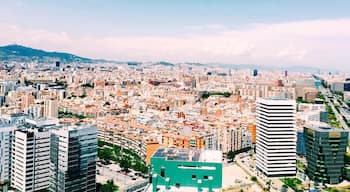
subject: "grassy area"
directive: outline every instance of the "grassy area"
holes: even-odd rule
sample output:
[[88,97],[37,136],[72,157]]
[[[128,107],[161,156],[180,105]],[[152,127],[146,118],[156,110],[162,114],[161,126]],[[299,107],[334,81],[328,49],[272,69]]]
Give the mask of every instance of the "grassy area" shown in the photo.
[[98,157],[102,160],[108,163],[108,162],[112,161],[120,165],[120,167],[126,170],[130,168],[136,171],[139,171],[143,173],[147,173],[148,169],[144,161],[135,153],[127,149],[123,148],[123,149],[119,146],[99,140],[98,143]]
[[286,185],[291,188],[295,191],[298,192],[302,192],[303,190],[301,189],[302,181],[296,178],[284,178],[280,180]]
[[325,99],[324,95],[323,95],[319,92],[317,97],[321,99],[325,102]]
[[301,103],[315,103],[313,102],[309,102],[305,100],[304,101],[302,97],[298,97],[296,100],[296,101],[298,104]]
[[331,107],[326,103],[326,108],[328,115],[328,121],[331,126],[335,128],[339,128],[342,129],[342,127],[340,123],[337,119]]
[[350,185],[343,187],[329,187],[325,190],[328,192],[349,192],[350,190]]
[[306,168],[306,165],[304,164],[299,160],[297,160],[296,163],[297,169],[301,171],[305,172]]
[[60,111],[58,113],[58,118],[70,118],[83,119],[87,118],[86,116],[82,115],[74,114],[70,112],[66,112]]
[[213,96],[217,95],[227,97],[229,97],[233,94],[229,92],[217,92],[213,91],[215,92],[208,92],[204,93],[201,97],[204,99],[208,98],[209,96]]

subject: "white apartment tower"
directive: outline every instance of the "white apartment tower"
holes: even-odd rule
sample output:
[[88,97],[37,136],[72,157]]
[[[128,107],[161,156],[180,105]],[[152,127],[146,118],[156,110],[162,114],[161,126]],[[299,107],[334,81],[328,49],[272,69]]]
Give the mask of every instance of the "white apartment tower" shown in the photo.
[[296,172],[296,135],[295,118],[296,104],[294,100],[280,99],[265,99],[259,98],[257,100],[256,115],[256,168],[265,175],[269,177],[276,177],[295,176]]
[[5,183],[9,181],[10,175],[10,152],[11,146],[10,148],[11,142],[11,137],[13,130],[14,132],[15,127],[9,125],[1,120],[0,125],[0,185]]
[[13,144],[12,151],[12,161],[11,186],[18,191],[23,192],[32,192],[37,191],[48,190],[49,185],[50,167],[50,132],[40,128],[35,128],[37,129],[19,130],[15,131]]

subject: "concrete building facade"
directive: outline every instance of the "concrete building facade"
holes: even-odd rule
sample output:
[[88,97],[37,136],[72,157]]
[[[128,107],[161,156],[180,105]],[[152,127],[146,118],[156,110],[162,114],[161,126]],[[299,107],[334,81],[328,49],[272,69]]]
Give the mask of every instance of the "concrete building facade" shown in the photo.
[[257,127],[256,156],[256,169],[269,177],[276,177],[295,176],[296,172],[296,135],[295,118],[296,104],[294,100],[280,99],[257,99],[256,121]]

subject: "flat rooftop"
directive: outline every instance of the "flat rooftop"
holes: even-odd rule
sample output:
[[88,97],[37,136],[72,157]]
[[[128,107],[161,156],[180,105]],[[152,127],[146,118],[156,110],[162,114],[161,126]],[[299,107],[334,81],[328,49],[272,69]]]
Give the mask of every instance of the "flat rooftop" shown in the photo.
[[221,151],[213,150],[199,150],[193,149],[173,148],[160,148],[153,154],[152,158],[166,158],[166,160],[181,161],[205,162],[220,163],[222,163],[222,153]]
[[[158,192],[198,192],[198,188],[196,187],[184,187],[182,186],[178,188],[174,186],[171,186],[170,189],[165,189],[167,188],[163,185],[157,185]],[[152,192],[152,184],[151,184],[147,186],[145,191],[148,192]],[[221,190],[222,189],[217,189],[213,188],[212,191],[215,192],[220,192]],[[208,192],[208,189],[206,188],[202,188],[202,192]]]
[[333,128],[329,126],[315,126],[307,127],[307,126],[306,127],[315,130],[313,131],[322,132],[348,132],[348,131],[343,129]]

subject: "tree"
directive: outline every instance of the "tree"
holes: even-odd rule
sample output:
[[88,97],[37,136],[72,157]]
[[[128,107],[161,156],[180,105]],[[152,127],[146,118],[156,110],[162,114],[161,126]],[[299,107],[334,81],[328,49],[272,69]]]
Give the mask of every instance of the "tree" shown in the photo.
[[227,158],[231,160],[232,161],[233,161],[235,157],[235,153],[231,150],[227,153]]
[[267,191],[270,191],[272,181],[271,183],[271,180],[270,180],[266,182],[267,187]]
[[251,181],[256,182],[257,182],[257,177],[256,176],[252,176],[251,179]]
[[112,160],[112,155],[113,155],[111,151],[109,149],[103,148],[105,149],[98,149],[98,156],[99,158],[104,160],[107,161]]
[[230,97],[231,95],[231,93],[229,92],[224,92],[223,96],[224,94],[224,97]]
[[124,155],[120,161],[120,166],[124,171],[128,171],[128,170],[131,166],[131,160],[125,156]]
[[99,192],[113,192],[118,191],[118,189],[119,187],[115,185],[114,184],[113,180],[108,180],[107,183],[100,185],[102,184],[97,183],[97,187],[96,191]]

